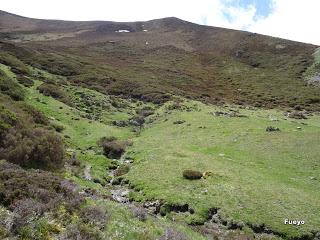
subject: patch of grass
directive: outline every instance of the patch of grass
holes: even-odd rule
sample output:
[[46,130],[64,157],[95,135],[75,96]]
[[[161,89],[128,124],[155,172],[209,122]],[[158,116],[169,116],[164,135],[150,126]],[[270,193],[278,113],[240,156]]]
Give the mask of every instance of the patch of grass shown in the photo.
[[[188,203],[195,211],[194,217],[206,218],[208,209],[212,207],[221,208],[221,213],[223,217],[247,223],[257,224],[264,223],[267,227],[284,234],[288,237],[300,236],[312,231],[316,231],[320,223],[318,215],[320,203],[320,196],[316,190],[320,185],[319,180],[311,180],[320,178],[317,160],[320,154],[318,146],[320,133],[319,116],[314,116],[307,120],[292,120],[285,118],[282,112],[273,110],[246,110],[236,109],[249,118],[216,117],[209,113],[218,108],[208,106],[198,103],[200,111],[172,111],[169,115],[165,110],[165,106],[157,112],[160,116],[157,120],[149,125],[134,142],[133,146],[128,154],[135,159],[135,163],[126,177],[135,186],[144,192],[145,199],[163,199],[169,203]],[[182,177],[181,172],[186,169],[197,169],[203,172],[208,171],[215,172],[211,177],[194,181],[188,181]],[[297,228],[282,224],[285,218],[292,219],[303,219],[309,223]],[[276,134],[268,134],[265,129],[271,124],[282,130]],[[182,119],[191,125],[182,124],[172,127],[171,122]],[[145,169],[153,173],[147,175]]]
[[156,239],[163,235],[163,234],[167,228],[172,228],[184,233],[188,239],[200,240],[205,239],[204,237],[185,226],[173,223],[171,221],[164,219],[155,219],[149,216],[145,221],[141,221],[135,217],[131,210],[126,207],[113,202],[100,201],[96,204],[110,210],[109,211],[111,216],[108,222],[106,231],[107,235],[112,239],[140,239],[149,240]]
[[39,81],[35,81],[35,85],[31,88],[28,89],[28,93],[26,101],[27,102],[39,110],[51,119],[51,121],[65,127],[64,134],[69,135],[70,139],[66,140],[70,145],[70,147],[77,149],[77,148],[84,149],[91,146],[96,146],[96,142],[101,138],[105,136],[115,136],[120,139],[124,139],[129,138],[132,134],[129,129],[121,129],[98,122],[89,120],[80,116],[84,113],[83,112],[75,109],[64,104],[50,97],[41,94],[35,89],[42,83]]

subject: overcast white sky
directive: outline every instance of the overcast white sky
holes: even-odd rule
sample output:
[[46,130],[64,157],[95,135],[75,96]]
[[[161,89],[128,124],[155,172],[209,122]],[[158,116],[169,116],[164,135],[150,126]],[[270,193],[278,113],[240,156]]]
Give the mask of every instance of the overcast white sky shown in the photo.
[[196,23],[242,30],[250,31],[283,38],[320,45],[320,0],[0,0],[0,9],[9,12],[29,17],[38,18],[72,20],[95,20],[128,21],[149,20],[157,18],[168,17],[173,16]]

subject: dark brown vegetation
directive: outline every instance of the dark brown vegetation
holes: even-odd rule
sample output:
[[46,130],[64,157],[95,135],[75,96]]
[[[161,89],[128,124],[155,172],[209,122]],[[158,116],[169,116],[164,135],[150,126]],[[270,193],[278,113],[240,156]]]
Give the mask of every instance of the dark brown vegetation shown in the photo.
[[122,156],[125,151],[127,147],[127,146],[131,145],[131,142],[122,140],[117,140],[116,138],[112,137],[107,138],[106,136],[99,141],[99,145],[101,145],[103,149],[104,155],[108,157],[109,158],[118,159]]
[[30,72],[26,65],[21,61],[13,55],[12,55],[9,53],[1,51],[0,54],[0,63],[1,63],[10,67],[13,72],[19,75],[20,74],[24,75],[25,74],[29,74]]
[[4,72],[0,70],[0,92],[9,96],[14,100],[19,101],[23,100],[24,98],[25,93],[21,86],[18,85],[14,80],[9,78]]
[[[76,196],[80,202],[81,198],[75,193],[76,185],[53,174],[52,173],[40,170],[25,170],[15,164],[9,163],[1,159],[0,166],[0,177],[1,181],[0,186],[0,200],[3,205],[12,209],[16,206],[18,201],[31,198],[34,200],[47,204],[54,204],[46,207],[54,207],[59,202],[63,200],[68,200],[71,205],[78,204]],[[63,198],[58,196],[63,194]]]
[[0,159],[5,159],[13,163],[17,164],[21,166],[30,168],[51,169],[62,168],[64,161],[64,149],[62,141],[60,137],[54,134],[50,131],[40,128],[19,130],[14,128],[9,130],[1,142],[0,155]]
[[62,167],[64,162],[64,146],[61,138],[52,131],[46,129],[48,124],[48,119],[41,113],[32,107],[23,103],[13,101],[4,95],[0,95],[1,102],[0,109],[0,158],[27,168],[56,169]]
[[280,131],[280,129],[276,127],[270,126],[269,125],[266,129],[267,133],[268,132]]
[[30,87],[34,85],[34,81],[33,80],[29,78],[24,75],[17,75],[17,78],[18,82],[26,87]]
[[106,209],[103,208],[98,206],[87,206],[81,210],[80,215],[84,223],[89,224],[96,225],[94,226],[99,226],[100,229],[103,228],[106,223],[107,219],[107,214]]
[[307,119],[307,116],[302,112],[297,111],[293,111],[293,112],[288,113],[288,117],[290,118],[299,119]]
[[169,228],[167,229],[166,229],[164,233],[159,239],[160,240],[169,240],[167,239],[174,240],[186,240],[188,239],[185,234],[182,233],[176,230]]
[[50,83],[44,83],[38,87],[39,92],[46,96],[50,96],[68,105],[71,105],[71,101],[69,97],[62,88],[58,85]]
[[183,173],[183,177],[190,180],[194,180],[201,179],[203,175],[200,171],[192,170],[184,170]]
[[38,170],[25,170],[18,166],[7,162],[1,159],[0,164],[0,203],[12,211],[17,213],[13,226],[14,231],[28,224],[29,220],[33,218],[37,218],[43,215],[44,212],[53,210],[63,203],[70,211],[78,208],[83,201],[83,200],[75,190],[77,188],[75,184],[59,177],[49,172]]
[[[1,17],[3,24],[2,28],[6,33],[6,40],[0,43],[2,62],[24,75],[28,75],[26,64],[34,66],[65,77],[72,84],[84,86],[106,93],[119,95],[157,103],[163,103],[176,95],[211,103],[234,103],[242,105],[252,105],[258,107],[289,107],[298,105],[309,111],[315,111],[320,109],[319,88],[307,84],[304,74],[313,63],[313,53],[317,46],[295,42],[244,32],[197,25],[174,18],[161,19],[142,23],[84,22],[78,23],[40,20],[36,22],[30,19],[22,21],[18,16],[14,16],[3,13]],[[58,40],[37,42],[33,41],[10,42],[11,37],[17,37],[13,33],[19,31],[23,34],[27,31],[40,33],[44,30],[54,33],[58,31],[73,33],[83,28],[87,32],[66,38],[62,36]],[[115,33],[122,27],[129,30],[127,34]],[[149,33],[143,32],[144,28]],[[299,88],[299,94],[295,93]]]

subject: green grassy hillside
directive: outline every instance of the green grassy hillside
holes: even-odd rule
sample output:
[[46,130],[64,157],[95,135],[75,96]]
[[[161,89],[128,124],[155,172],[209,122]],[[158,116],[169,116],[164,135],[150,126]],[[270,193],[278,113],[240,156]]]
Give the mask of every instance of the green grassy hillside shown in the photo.
[[[197,25],[173,18],[133,23],[97,22],[66,22],[28,19],[0,11],[1,28],[0,33],[0,239],[137,239],[141,240],[234,239],[273,239],[306,240],[318,239],[320,235],[319,199],[320,177],[319,163],[320,121],[320,104],[318,80],[319,70],[319,49],[315,46],[244,32]],[[285,224],[286,219],[304,221],[300,226]]]

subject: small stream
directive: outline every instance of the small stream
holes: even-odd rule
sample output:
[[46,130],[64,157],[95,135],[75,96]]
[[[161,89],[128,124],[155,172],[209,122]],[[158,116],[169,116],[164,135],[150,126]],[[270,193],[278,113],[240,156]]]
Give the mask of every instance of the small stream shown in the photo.
[[[251,237],[244,233],[239,227],[235,225],[230,227],[222,220],[220,218],[218,211],[209,217],[209,218],[203,225],[195,226],[189,226],[194,230],[200,233],[209,239],[212,239],[213,235],[217,239],[245,239],[249,240],[254,239],[274,239],[275,235],[271,232],[263,231],[259,232],[255,232]],[[128,184],[118,183],[120,184],[112,184],[115,178],[114,174],[115,170],[109,170],[109,175],[113,178],[107,186],[111,189],[111,199],[116,202],[129,206],[129,208],[134,209],[138,207],[145,210],[145,213],[152,217],[157,218],[163,217],[159,214],[159,210],[162,205],[161,201],[157,200],[144,202],[144,203],[137,202],[133,202],[129,200],[129,195],[130,191],[135,191],[128,187]],[[84,172],[84,178],[91,181],[92,177],[90,173],[91,169],[91,165],[86,165]],[[119,165],[124,164],[130,165],[134,162],[130,159],[123,158],[119,159],[113,159],[119,162]]]

